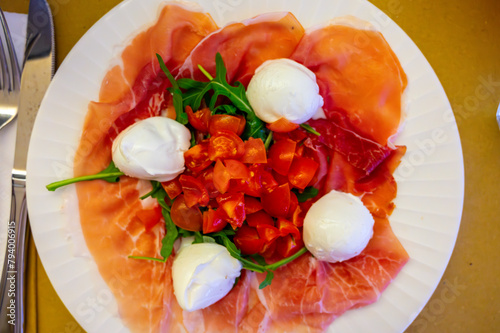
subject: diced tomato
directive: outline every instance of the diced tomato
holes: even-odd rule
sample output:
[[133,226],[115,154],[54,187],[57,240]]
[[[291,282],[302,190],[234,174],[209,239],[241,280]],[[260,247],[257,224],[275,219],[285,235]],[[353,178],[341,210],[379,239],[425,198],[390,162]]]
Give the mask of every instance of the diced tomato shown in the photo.
[[221,215],[219,210],[210,209],[208,210],[203,212],[203,229],[202,229],[204,234],[221,231],[227,224],[227,222],[224,217],[222,213]]
[[174,179],[169,181],[163,182],[161,184],[163,188],[166,192],[168,196],[171,200],[175,199],[178,195],[182,193],[182,187],[179,181],[179,176]]
[[289,211],[287,217],[289,218],[293,218],[293,214],[294,214],[298,206],[298,201],[297,197],[295,193],[291,191],[290,194],[290,206]]
[[222,194],[216,198],[219,205],[219,209],[223,210],[227,216],[229,222],[234,229],[240,227],[243,223],[246,217],[245,209],[244,194],[240,192],[241,193],[230,193]]
[[280,186],[281,185],[288,183],[289,183],[288,178],[286,175],[282,175],[278,173],[274,170],[273,169],[272,174],[274,178]]
[[315,161],[309,158],[303,157],[296,157],[293,161],[288,174],[288,178],[290,183],[294,186],[300,189],[303,189],[310,183],[314,176],[319,164]]
[[214,173],[214,167],[210,167],[206,169],[198,176],[198,179],[202,182],[206,189],[210,198],[216,198],[220,193],[215,186],[213,181]]
[[225,130],[226,131],[230,131],[238,135],[238,130],[239,132],[240,126],[241,118],[234,116],[226,114],[214,114],[210,119],[209,127],[209,131],[210,135],[215,135],[219,131]]
[[265,243],[269,243],[273,241],[277,238],[280,237],[280,231],[275,227],[273,225],[262,223],[263,224],[258,224],[256,227],[259,237],[265,241]]
[[262,188],[262,192],[270,192],[274,190],[278,185],[278,182],[276,181],[271,173],[265,170],[261,170],[260,173],[260,181]]
[[241,136],[243,133],[245,129],[246,124],[246,120],[244,116],[240,115],[235,116],[238,117],[240,120],[238,131],[235,133],[239,136]]
[[224,165],[221,161],[222,160],[217,160],[214,167],[213,176],[213,182],[216,189],[221,193],[226,193],[229,187],[229,182],[231,178],[229,173]]
[[260,224],[266,224],[274,226],[274,221],[270,215],[264,211],[262,210],[261,210],[254,213],[247,215],[246,220],[248,225],[252,227],[255,227]]
[[231,177],[231,179],[241,179],[246,180],[250,177],[250,173],[247,167],[241,162],[237,160],[227,159],[224,162],[225,165],[227,170]]
[[255,254],[260,252],[264,245],[264,240],[260,239],[256,229],[245,225],[242,225],[236,232],[234,236],[233,240],[236,246],[241,250],[242,254],[247,255]]
[[225,130],[221,130],[211,137],[209,142],[208,151],[208,155],[210,159],[214,161],[221,158],[224,159],[230,158],[235,159],[240,158],[244,153],[244,144],[240,137],[236,133],[229,131]]
[[294,130],[298,128],[300,124],[297,124],[293,123],[286,119],[286,118],[282,117],[274,122],[266,125],[266,127],[270,130],[274,132],[289,132]]
[[140,210],[135,214],[144,225],[146,232],[150,231],[153,227],[161,221],[162,215],[161,206],[157,205],[155,205],[152,209]]
[[265,146],[263,141],[259,138],[249,138],[244,144],[245,152],[241,160],[244,163],[267,163],[267,159]]
[[177,196],[172,205],[170,214],[173,222],[177,226],[186,230],[193,231],[201,231],[203,224],[203,219],[202,214],[198,206],[189,207],[186,202],[183,194]]
[[267,259],[273,257],[276,251],[277,245],[277,239],[270,242],[264,242],[264,245],[262,249],[259,253],[262,257]]
[[200,180],[192,176],[183,174],[179,177],[179,181],[182,186],[185,201],[188,207],[191,207],[197,204],[204,206],[208,205],[209,198],[208,191]]
[[184,153],[185,164],[188,169],[192,171],[197,173],[202,171],[206,168],[212,164],[212,162],[209,158],[209,145],[208,141],[204,141],[192,147]]
[[263,191],[261,196],[261,200],[264,210],[274,217],[286,217],[288,213],[290,206],[290,189],[288,184],[284,184],[277,187],[271,192],[267,192]]
[[303,156],[304,150],[304,145],[300,145],[296,147],[296,152],[295,150],[294,158],[301,157]]
[[186,111],[188,118],[189,123],[197,130],[201,132],[206,133],[209,131],[209,125],[211,117],[211,112],[209,108],[204,108],[193,113],[193,111],[191,107],[190,106],[186,106]]
[[280,236],[284,237],[287,235],[291,234],[295,239],[299,239],[301,238],[301,234],[298,228],[290,221],[282,218],[278,218],[276,224],[276,226],[280,233]]
[[289,139],[281,140],[276,142],[270,147],[269,152],[269,163],[272,168],[278,173],[282,175],[287,175],[291,165],[295,152],[296,142]]
[[263,209],[261,202],[257,199],[253,197],[249,196],[245,196],[245,211],[247,215],[254,213]]
[[303,240],[301,239],[295,239],[290,235],[286,235],[288,236],[278,238],[276,241],[276,251],[284,258],[290,257],[292,255],[299,251],[304,245]]

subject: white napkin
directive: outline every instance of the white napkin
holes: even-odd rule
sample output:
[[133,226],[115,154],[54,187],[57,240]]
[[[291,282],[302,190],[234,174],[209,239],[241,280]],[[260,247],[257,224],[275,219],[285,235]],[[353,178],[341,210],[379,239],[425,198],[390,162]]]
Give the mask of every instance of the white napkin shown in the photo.
[[[12,171],[14,160],[17,121],[14,121],[0,131],[0,270],[3,265],[6,247],[7,233],[8,222],[10,218],[11,196],[12,190]],[[25,44],[27,21],[27,15],[23,14],[4,12],[5,17],[7,21],[18,60],[19,65],[22,66]]]

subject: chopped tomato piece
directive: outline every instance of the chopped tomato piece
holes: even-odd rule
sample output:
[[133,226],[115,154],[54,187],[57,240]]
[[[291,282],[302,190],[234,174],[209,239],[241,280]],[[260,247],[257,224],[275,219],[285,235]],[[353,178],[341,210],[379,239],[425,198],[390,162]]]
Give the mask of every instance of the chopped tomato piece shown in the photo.
[[225,166],[231,177],[231,179],[242,179],[246,180],[250,177],[250,173],[247,167],[241,162],[237,160],[227,159],[224,162]]
[[286,175],[282,175],[278,173],[274,170],[273,169],[272,174],[274,178],[277,182],[280,185],[284,184],[289,183],[288,178]]
[[203,212],[203,229],[202,229],[204,234],[216,232],[221,231],[227,224],[227,222],[224,217],[220,212],[219,210],[210,209],[208,210]]
[[265,241],[265,243],[269,243],[273,241],[277,238],[280,237],[280,232],[277,228],[272,225],[262,223],[264,224],[258,224],[256,227],[259,237]]
[[304,245],[304,244],[302,239],[296,239],[291,236],[292,235],[286,235],[288,236],[278,238],[276,241],[276,251],[284,258],[290,257],[292,255],[299,251]]
[[171,200],[175,199],[178,195],[182,193],[182,187],[179,181],[179,176],[174,179],[169,181],[163,182],[161,184],[163,188],[166,192],[168,196]]
[[253,197],[249,196],[245,196],[245,211],[247,215],[254,213],[263,209],[261,202],[257,199]]
[[270,242],[264,242],[264,245],[262,249],[259,253],[262,257],[267,259],[273,257],[276,251],[277,243],[276,244],[277,239]]
[[202,214],[198,206],[189,207],[186,203],[183,194],[177,196],[172,205],[170,214],[173,222],[177,226],[186,230],[193,231],[202,231],[203,219]]
[[200,180],[192,176],[183,174],[179,177],[179,181],[182,186],[185,201],[188,207],[191,207],[197,204],[202,206],[206,206],[209,202],[209,198],[208,191]]
[[301,238],[301,234],[298,228],[290,221],[282,218],[278,218],[277,221],[276,226],[280,232],[280,236],[284,237],[287,235],[292,235],[295,239],[299,239]]
[[216,198],[219,205],[219,209],[223,210],[227,216],[229,222],[234,230],[242,225],[246,217],[245,209],[244,194],[240,192],[241,193],[230,193],[222,194]]
[[263,191],[261,196],[261,200],[264,210],[274,217],[286,217],[288,213],[290,206],[290,189],[288,184],[284,184],[277,187],[272,191],[268,192]]
[[161,206],[157,205],[155,205],[152,209],[140,210],[136,213],[137,218],[143,222],[146,231],[150,231],[153,227],[161,221],[162,215]]
[[212,162],[209,158],[209,145],[208,141],[204,141],[192,147],[184,153],[185,164],[188,169],[192,171],[197,173],[202,171],[206,168],[212,164]]
[[266,224],[274,226],[274,221],[270,215],[264,211],[262,210],[261,210],[254,213],[247,215],[246,220],[248,225],[252,227],[255,227],[261,224]]
[[242,254],[249,255],[259,253],[262,249],[264,245],[264,240],[260,239],[256,229],[245,225],[239,228],[234,236],[233,240],[236,246],[241,250]]
[[293,160],[295,152],[296,142],[292,140],[288,139],[276,141],[270,148],[269,151],[269,163],[272,168],[278,173],[282,175],[287,175]]
[[286,118],[282,117],[274,122],[266,125],[266,127],[270,130],[274,132],[290,132],[298,128],[300,124],[297,124],[293,123],[286,119]]
[[208,151],[208,155],[210,159],[214,161],[220,158],[224,159],[231,158],[236,159],[241,157],[244,153],[244,144],[240,137],[236,133],[229,131],[225,130],[221,130],[211,137],[209,142]]
[[260,173],[260,182],[262,187],[262,191],[265,192],[269,192],[273,191],[278,185],[278,182],[276,181],[271,173],[265,170],[261,170]]
[[246,125],[246,121],[245,117],[241,115],[237,115],[236,118],[237,116],[240,120],[238,131],[235,133],[239,136],[241,136],[243,133]]
[[239,135],[238,132],[240,128],[241,118],[234,116],[226,114],[216,114],[211,117],[209,125],[209,133],[214,136],[217,132],[222,130],[234,132],[235,134]]
[[210,167],[206,169],[198,176],[198,179],[202,182],[208,193],[210,199],[215,198],[220,194],[220,193],[216,187],[215,187],[213,179],[214,175],[214,167]]
[[213,181],[215,188],[221,193],[226,193],[229,187],[229,182],[231,178],[229,173],[223,163],[219,160],[218,159],[214,166],[213,177]]
[[267,159],[265,146],[263,141],[259,138],[249,138],[244,144],[245,152],[241,160],[244,163],[267,163]]
[[298,206],[298,201],[297,197],[295,193],[291,191],[290,194],[290,206],[289,211],[287,217],[289,218],[293,218],[293,214],[294,214]]
[[209,125],[211,117],[211,112],[209,108],[204,108],[193,113],[193,111],[191,107],[190,106],[186,106],[186,111],[188,118],[189,123],[197,130],[201,132],[206,133],[209,131]]
[[309,158],[303,157],[299,157],[294,159],[290,168],[288,175],[289,182],[294,186],[300,189],[305,189],[314,177],[319,164],[315,161]]

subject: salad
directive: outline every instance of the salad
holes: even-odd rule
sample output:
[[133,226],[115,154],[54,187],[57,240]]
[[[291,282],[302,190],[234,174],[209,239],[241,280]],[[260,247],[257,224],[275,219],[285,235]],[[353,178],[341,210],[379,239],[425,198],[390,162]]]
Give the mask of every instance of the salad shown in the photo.
[[[241,329],[252,327],[257,316],[271,328],[300,324],[310,328],[323,329],[338,315],[349,308],[374,301],[407,260],[407,255],[392,234],[387,218],[392,211],[396,185],[391,175],[404,152],[404,147],[391,147],[389,137],[396,133],[399,124],[384,124],[382,134],[362,124],[370,117],[381,118],[380,114],[370,115],[368,108],[353,107],[355,116],[338,104],[342,99],[329,92],[328,82],[334,82],[339,93],[345,81],[329,78],[330,72],[307,63],[324,59],[304,58],[304,54],[323,42],[320,34],[333,33],[345,39],[357,29],[332,24],[307,35],[290,13],[270,14],[216,30],[203,13],[189,11],[179,5],[166,5],[156,26],[147,31],[150,35],[164,25],[187,24],[203,26],[207,31],[184,56],[162,53],[133,80],[140,83],[129,93],[108,95],[104,83],[100,102],[90,105],[86,128],[91,129],[94,122],[113,119],[108,127],[99,126],[101,137],[94,141],[87,158],[76,163],[75,173],[83,176],[49,185],[49,189],[83,180],[107,180],[78,183],[82,230],[104,278],[122,273],[123,281],[139,281],[150,288],[142,300],[156,305],[146,310],[154,320],[138,323],[131,314],[138,305],[127,302],[133,296],[120,294],[123,288],[113,286],[124,320],[133,330],[141,331],[145,326],[151,330],[183,324],[201,310],[205,327],[215,330],[228,323]],[[306,234],[313,242],[323,236],[320,231],[304,232],[309,222],[322,221],[329,227],[328,217],[347,221],[358,212],[360,230],[369,230],[355,248],[344,253],[335,247],[328,249],[331,240],[305,247]],[[289,49],[261,50],[269,59],[244,59],[249,54],[255,54],[258,43],[252,44],[252,51],[233,63],[218,50],[239,41],[241,35],[258,36],[258,32],[271,29],[278,36],[288,35]],[[210,267],[205,263],[191,264],[205,252],[209,261],[218,265],[213,271],[203,269],[207,282],[221,267],[232,268],[222,276],[230,283],[211,282],[205,292],[199,277],[188,297],[176,287],[176,260],[184,260],[181,275],[200,273],[198,267]],[[281,67],[293,67],[315,84],[301,86],[307,79],[302,78],[282,95],[276,93],[265,96],[270,87],[256,80],[268,71],[271,82],[287,69],[272,69],[277,58]],[[391,52],[383,55],[393,60],[391,70],[397,82],[385,82],[384,91],[391,95],[383,109],[383,115],[392,119],[406,82],[397,60]],[[311,97],[306,106],[280,108],[284,101],[304,91]],[[342,284],[361,287],[352,296],[332,297]],[[138,156],[148,156],[129,163],[138,144],[127,144],[130,137],[142,140]],[[343,213],[341,208],[328,211],[331,202],[344,202],[355,209]],[[212,60],[194,61],[214,44],[216,53]],[[357,241],[358,233],[346,230],[347,246]],[[336,194],[320,209],[310,209],[331,193]],[[379,33],[367,32],[376,44],[385,42]],[[146,147],[158,138],[174,144]],[[188,255],[198,245],[206,246],[203,251]],[[219,297],[206,296],[213,289],[220,290]],[[316,285],[303,284],[315,274]],[[277,82],[288,82],[298,75],[292,74]],[[365,280],[372,290],[363,287],[355,280]],[[149,129],[134,136],[134,131],[142,126]],[[375,97],[367,95],[361,104],[368,104]],[[385,270],[384,276],[377,276],[378,264]],[[120,258],[120,267],[113,263],[114,253]],[[167,118],[173,108],[176,122]],[[104,248],[111,251],[106,256],[97,252]],[[236,315],[230,319],[220,316],[228,312]],[[94,200],[90,193],[101,193],[99,200]],[[319,308],[315,296],[326,302]],[[400,83],[399,91],[387,89]],[[375,77],[378,70],[366,70]],[[155,164],[166,166],[157,172]],[[139,267],[138,280],[132,276]],[[197,35],[203,29],[189,30]],[[340,281],[327,277],[341,276]],[[391,77],[385,70],[384,80]],[[290,282],[296,284],[290,293]]]

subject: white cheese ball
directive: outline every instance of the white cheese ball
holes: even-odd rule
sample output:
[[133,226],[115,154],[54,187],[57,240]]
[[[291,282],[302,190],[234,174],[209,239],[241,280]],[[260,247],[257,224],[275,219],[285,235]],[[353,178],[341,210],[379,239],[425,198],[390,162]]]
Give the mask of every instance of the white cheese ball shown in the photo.
[[180,250],[176,255],[173,264],[172,273],[174,293],[181,308],[187,311],[193,311],[205,308],[215,303],[227,295],[234,285],[236,278],[240,276],[242,266],[239,260],[232,257],[226,247],[213,243],[196,243],[198,244],[183,245]]
[[116,166],[124,173],[129,176],[141,179],[150,180],[155,180],[161,182],[171,180],[184,171],[184,152],[190,148],[190,143],[191,135],[189,130],[183,125],[172,119],[164,117],[151,117],[135,123],[127,128],[118,135],[115,139],[112,146],[112,158]]
[[323,105],[323,99],[319,94],[319,88],[317,83],[315,74],[303,65],[289,59],[277,59],[273,60],[268,60],[258,67],[247,88],[247,97],[258,118],[268,123],[272,123],[283,117],[293,123],[300,124],[305,122],[315,115],[320,110]]
[[331,191],[313,204],[307,213],[304,221],[303,232],[304,243],[308,250],[319,260],[333,263],[348,260],[360,254],[366,246],[373,235],[374,218],[359,198],[351,194],[337,191]]

